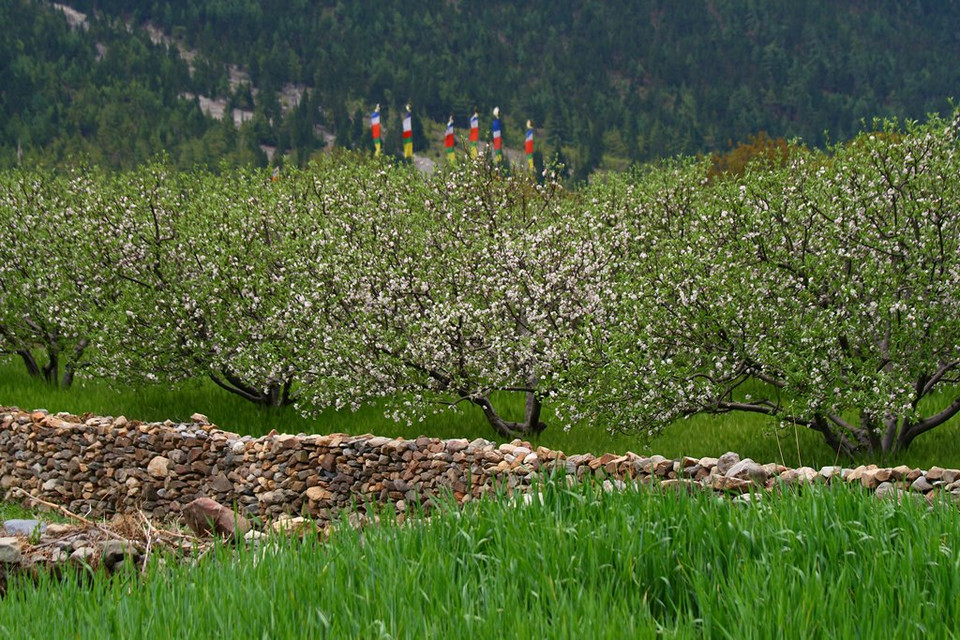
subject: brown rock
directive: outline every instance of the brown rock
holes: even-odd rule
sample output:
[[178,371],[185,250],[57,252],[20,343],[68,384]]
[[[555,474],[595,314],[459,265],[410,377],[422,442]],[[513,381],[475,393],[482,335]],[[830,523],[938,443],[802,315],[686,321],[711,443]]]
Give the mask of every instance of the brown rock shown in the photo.
[[919,469],[912,469],[904,476],[904,480],[911,483],[923,475],[923,471]]
[[868,489],[876,489],[881,482],[878,477],[879,470],[875,469],[867,469],[862,472],[860,479],[862,486]]
[[678,493],[684,493],[691,494],[702,488],[698,483],[688,479],[667,479],[653,485],[665,490],[672,490]]
[[327,453],[321,458],[320,463],[320,467],[325,471],[329,472],[333,472],[336,468],[336,456],[332,453]]
[[653,468],[654,474],[659,477],[668,477],[674,469],[674,462],[671,460],[665,459],[656,463]]
[[783,483],[790,485],[802,485],[811,484],[815,479],[820,477],[818,472],[809,467],[803,467],[796,469],[789,469],[780,474],[778,477]]
[[242,537],[250,528],[250,524],[242,515],[238,514],[209,498],[201,497],[184,506],[182,510],[183,519],[186,524],[196,535],[201,536],[216,534],[225,538],[234,537]]
[[902,480],[911,472],[911,468],[905,465],[900,465],[891,469],[892,473],[891,480]]
[[711,485],[714,490],[741,493],[748,492],[757,485],[750,481],[737,478],[722,476],[717,476]]
[[317,502],[330,500],[334,495],[328,490],[319,486],[308,487],[305,493],[307,499]]
[[147,467],[147,473],[154,478],[165,478],[169,473],[170,460],[168,458],[161,456],[155,456],[149,463]]
[[233,483],[228,479],[226,475],[221,472],[212,478],[210,482],[210,487],[215,491],[225,493],[233,491],[234,487]]
[[854,469],[844,476],[844,479],[849,483],[860,481],[864,473],[867,469],[867,467],[860,465]]
[[316,526],[313,522],[308,520],[301,516],[293,517],[283,513],[271,526],[272,530],[276,533],[290,535],[302,536],[307,533],[312,533],[316,531]]
[[943,479],[944,469],[937,466],[934,466],[927,470],[925,478],[929,481],[932,482],[938,481]]

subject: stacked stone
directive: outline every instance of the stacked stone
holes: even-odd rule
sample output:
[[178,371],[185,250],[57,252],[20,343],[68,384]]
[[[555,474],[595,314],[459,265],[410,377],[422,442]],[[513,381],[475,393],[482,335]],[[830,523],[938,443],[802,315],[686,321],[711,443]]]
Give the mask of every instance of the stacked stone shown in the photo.
[[[122,417],[76,416],[0,408],[0,490],[19,489],[93,519],[141,511],[156,520],[179,516],[183,505],[203,496],[252,516],[274,521],[283,514],[304,514],[325,522],[344,509],[365,509],[372,504],[392,506],[400,515],[417,505],[427,505],[439,495],[450,494],[459,502],[468,502],[498,488],[524,491],[542,474],[562,469],[571,479],[598,478],[612,488],[627,486],[626,482],[655,483],[659,486],[741,493],[787,485],[857,483],[882,495],[921,494],[931,499],[942,493],[960,498],[960,471],[935,468],[925,471],[903,467],[884,469],[871,465],[848,469],[836,467],[790,469],[778,464],[759,464],[730,452],[718,458],[640,456],[633,453],[571,456],[520,441],[499,445],[487,440],[394,439],[374,436],[271,434],[260,438],[244,437],[213,427],[205,417],[196,413],[188,423],[139,423]],[[6,492],[11,499],[25,499],[22,492]]]

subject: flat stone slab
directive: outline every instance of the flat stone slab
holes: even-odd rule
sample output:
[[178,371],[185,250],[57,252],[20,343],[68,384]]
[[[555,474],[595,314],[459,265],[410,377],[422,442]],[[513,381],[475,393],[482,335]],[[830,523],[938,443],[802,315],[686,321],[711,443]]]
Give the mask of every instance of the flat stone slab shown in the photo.
[[11,536],[21,535],[24,536],[30,536],[36,534],[38,527],[41,534],[46,530],[47,524],[38,520],[28,519],[11,519],[3,522],[1,533]]

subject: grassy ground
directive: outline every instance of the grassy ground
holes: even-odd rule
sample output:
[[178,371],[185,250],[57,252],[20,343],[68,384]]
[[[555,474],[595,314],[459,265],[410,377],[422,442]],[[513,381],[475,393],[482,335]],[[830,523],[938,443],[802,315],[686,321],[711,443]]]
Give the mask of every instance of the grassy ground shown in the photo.
[[[409,426],[386,419],[382,407],[367,407],[356,413],[328,411],[316,419],[306,419],[292,409],[262,410],[202,380],[186,383],[173,390],[161,386],[137,389],[115,388],[105,382],[80,380],[71,390],[57,389],[30,379],[15,359],[0,360],[0,405],[12,405],[27,409],[43,408],[53,412],[64,411],[80,414],[87,412],[146,420],[187,420],[193,412],[201,412],[222,428],[243,434],[262,435],[273,429],[290,433],[373,433],[387,436],[413,438],[422,435],[449,438],[460,437],[497,439],[477,408],[467,407],[430,417],[423,422]],[[649,441],[631,433],[614,435],[588,425],[579,425],[566,432],[558,428],[548,429],[533,443],[569,453],[633,451],[642,455],[656,453],[672,458],[682,456],[717,456],[731,450],[760,462],[780,462],[788,466],[850,464],[850,460],[838,459],[817,434],[798,428],[777,429],[770,419],[746,414],[731,414],[716,416],[699,416],[670,425],[660,436]],[[960,468],[960,419],[955,418],[947,424],[920,437],[906,454],[878,462],[894,465],[901,463],[925,468],[933,465]],[[518,418],[522,410],[522,397],[499,398]],[[550,417],[548,406],[545,417],[549,425]]]
[[81,583],[72,577],[64,582],[12,583],[0,609],[0,635],[6,638],[63,637],[134,638],[307,638],[651,638],[656,637],[815,638],[956,637],[955,621],[960,620],[960,540],[960,511],[947,505],[929,509],[923,501],[878,501],[855,489],[810,490],[801,495],[769,496],[754,504],[719,499],[709,494],[681,495],[644,490],[602,495],[590,487],[568,490],[548,486],[542,504],[520,506],[503,501],[480,501],[461,514],[452,508],[426,524],[341,531],[326,544],[310,543],[242,552],[236,562],[231,550],[209,555],[194,566],[154,561],[144,576],[130,575]]

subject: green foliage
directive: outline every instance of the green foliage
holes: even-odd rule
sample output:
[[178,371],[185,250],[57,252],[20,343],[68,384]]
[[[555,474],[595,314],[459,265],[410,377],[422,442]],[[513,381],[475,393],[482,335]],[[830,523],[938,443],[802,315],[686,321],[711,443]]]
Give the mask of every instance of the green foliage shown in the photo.
[[906,499],[901,504],[869,498],[864,492],[843,487],[764,496],[760,504],[645,490],[605,494],[591,484],[568,490],[558,483],[544,485],[541,501],[484,500],[460,509],[444,504],[430,520],[397,527],[384,518],[380,527],[338,530],[328,542],[283,542],[248,550],[221,547],[193,563],[175,563],[154,555],[147,571],[83,580],[76,575],[12,581],[0,612],[0,630],[9,638],[33,638],[39,633],[124,638],[139,636],[195,638],[221,637],[236,628],[256,637],[422,637],[529,638],[534,624],[535,634],[553,638],[597,637],[782,637],[788,629],[803,637],[952,637],[951,621],[959,616],[960,560],[955,542],[960,516],[955,508]]

